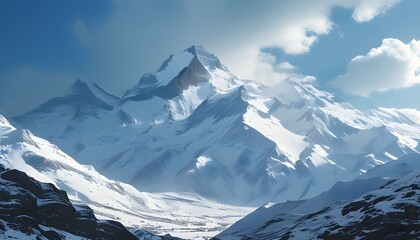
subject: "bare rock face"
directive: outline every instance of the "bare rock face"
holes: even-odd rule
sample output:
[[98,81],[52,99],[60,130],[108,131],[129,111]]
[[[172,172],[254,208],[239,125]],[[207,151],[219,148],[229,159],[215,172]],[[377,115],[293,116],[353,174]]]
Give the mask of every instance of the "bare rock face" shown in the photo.
[[[384,190],[391,190],[388,195],[382,195],[369,194],[364,196],[361,200],[349,203],[343,207],[341,212],[343,217],[350,218],[355,214],[361,214],[359,221],[352,222],[348,225],[342,226],[336,223],[330,224],[329,228],[335,232],[327,230],[319,237],[326,239],[342,239],[350,237],[360,237],[364,239],[414,239],[419,236],[420,232],[419,218],[420,212],[420,208],[418,204],[419,200],[420,187],[419,183],[420,177],[418,174],[410,185],[404,185],[396,189],[392,189],[392,183],[382,188]],[[386,206],[387,210],[380,206]]]
[[115,221],[105,220],[98,220],[91,209],[87,206],[83,205],[74,205],[70,202],[66,192],[58,189],[52,184],[46,183],[42,183],[30,177],[25,173],[14,169],[10,170],[0,165],[0,238],[7,238],[12,237],[19,233],[34,239],[64,239],[72,235],[80,237],[82,239],[137,239],[134,235],[127,230],[121,223]]

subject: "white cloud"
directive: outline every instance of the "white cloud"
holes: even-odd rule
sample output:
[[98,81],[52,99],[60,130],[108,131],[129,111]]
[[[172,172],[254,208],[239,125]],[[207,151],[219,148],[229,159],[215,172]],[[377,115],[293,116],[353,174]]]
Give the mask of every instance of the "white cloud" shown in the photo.
[[[84,24],[82,19],[75,23],[74,31],[84,45],[91,51],[97,65],[92,70],[91,79],[102,79],[105,88],[120,91],[127,88],[127,81],[124,85],[120,80],[128,81],[129,85],[135,84],[142,73],[154,71],[165,58],[171,53],[175,53],[193,44],[202,44],[217,55],[225,65],[241,78],[252,79],[259,76],[265,79],[284,78],[284,72],[276,73],[280,66],[274,66],[270,69],[267,64],[276,62],[261,56],[261,49],[272,47],[283,49],[287,54],[302,54],[307,53],[320,36],[329,33],[333,25],[329,17],[333,7],[345,7],[354,11],[353,17],[357,21],[366,21],[383,12],[397,2],[396,0],[356,0],[329,0],[315,1],[309,0],[283,1],[274,0],[258,1],[249,0],[175,1],[166,2],[157,1],[113,1],[109,15],[101,21],[96,20],[94,24]],[[264,73],[257,67],[261,67],[269,71]]]
[[400,109],[396,109],[406,116],[411,120],[419,124],[420,124],[420,111],[416,109],[410,108],[404,108]]
[[359,2],[359,3],[355,8],[353,12],[352,17],[358,22],[365,22],[369,21],[375,17],[376,16],[383,13],[397,3],[401,1],[402,0],[371,0],[369,1],[363,0]]
[[287,62],[276,63],[276,58],[269,53],[261,52],[257,60],[255,68],[256,69],[253,74],[252,79],[256,79],[265,85],[269,86],[273,86],[286,79],[294,72],[295,67]]
[[383,40],[380,47],[371,49],[367,54],[353,58],[347,67],[347,73],[338,76],[331,84],[341,89],[348,94],[359,95],[367,97],[374,91],[383,92],[392,89],[396,89],[410,87],[416,84],[420,83],[420,41],[414,40],[406,44],[397,39],[388,38]]

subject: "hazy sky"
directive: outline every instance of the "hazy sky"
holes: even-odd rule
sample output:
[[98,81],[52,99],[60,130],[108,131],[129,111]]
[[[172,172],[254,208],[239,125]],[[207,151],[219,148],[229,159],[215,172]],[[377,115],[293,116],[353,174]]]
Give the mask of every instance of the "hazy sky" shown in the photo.
[[400,108],[420,108],[420,0],[290,0],[286,1],[276,0],[257,1],[253,0],[206,0],[94,1],[57,1],[53,0],[33,1],[9,1],[0,1],[0,113],[11,116],[30,110],[49,98],[60,95],[77,79],[97,83],[105,89],[117,95],[136,84],[142,74],[156,70],[170,54],[179,52],[193,44],[201,44],[216,55],[235,74],[242,78],[254,79],[271,86],[291,74],[311,75],[317,78],[316,84],[319,88],[331,91],[360,108],[365,108],[371,105]]

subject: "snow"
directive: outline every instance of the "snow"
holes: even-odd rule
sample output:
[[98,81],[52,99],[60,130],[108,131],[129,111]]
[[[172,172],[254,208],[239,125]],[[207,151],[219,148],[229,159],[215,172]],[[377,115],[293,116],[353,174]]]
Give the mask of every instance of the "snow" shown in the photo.
[[7,238],[5,239],[10,239],[10,240],[14,239],[18,240],[31,238],[29,239],[35,239],[37,236],[37,234],[35,233],[31,235],[28,235],[20,231],[17,231],[8,227],[6,222],[2,220],[0,220],[1,224],[5,226],[4,233],[1,234],[5,237]]
[[419,128],[420,130],[420,125],[412,121],[408,118],[400,111],[398,109],[386,108],[379,107],[377,108],[371,108],[365,111],[365,112],[372,120],[378,124],[383,125],[397,133],[399,133],[406,138],[413,139],[420,139],[420,135]]
[[[203,198],[191,193],[142,193],[131,185],[109,179],[100,174],[91,166],[81,165],[48,141],[37,137],[28,131],[15,130],[0,137],[0,162],[9,168],[15,168],[25,172],[36,179],[43,182],[49,182],[66,191],[73,202],[88,204],[99,218],[118,220],[127,226],[151,230],[156,233],[163,234],[169,233],[173,235],[190,239],[200,239],[213,236],[254,209],[252,208],[238,207],[222,204]],[[197,158],[197,169],[202,168],[212,160],[204,155]],[[6,234],[21,239],[19,233],[11,231]],[[26,138],[18,137],[22,134],[28,134]],[[78,239],[67,234],[68,239]]]
[[[38,172],[34,170],[23,161],[16,161],[12,164],[54,181],[60,186],[69,186],[69,191],[74,193],[74,199],[80,201],[101,201],[97,210],[108,216],[113,216],[119,212],[100,206],[120,207],[130,222],[134,224],[140,218],[147,224],[147,220],[158,216],[159,223],[149,227],[156,230],[183,232],[180,222],[176,227],[163,215],[155,215],[158,207],[165,206],[155,194],[169,192],[182,193],[187,192],[209,200],[202,200],[201,209],[210,201],[234,205],[255,207],[265,203],[311,198],[325,191],[339,181],[349,181],[377,166],[392,161],[409,153],[420,152],[420,127],[400,115],[382,108],[371,112],[362,112],[331,94],[317,89],[314,81],[303,77],[291,78],[270,89],[254,81],[240,80],[219,62],[217,58],[200,46],[195,46],[169,58],[156,73],[145,75],[136,87],[128,91],[124,97],[116,99],[94,86],[89,87],[95,97],[83,105],[91,107],[80,114],[74,110],[77,105],[74,96],[65,104],[54,102],[53,106],[47,105],[34,112],[15,118],[15,122],[57,145],[80,163],[91,165],[106,177],[131,184],[135,189],[127,190],[127,185],[99,177],[94,169],[86,167],[76,169],[87,174],[72,173],[62,167],[74,168],[74,162],[63,156],[55,171]],[[172,95],[164,97],[155,92],[170,83],[183,69],[200,80],[183,83]],[[208,219],[213,225],[204,223],[197,213],[191,219],[191,226],[187,228],[202,232],[213,228],[222,229],[215,217]],[[4,139],[1,147],[8,151],[7,158],[19,159],[23,152],[4,144],[9,137],[7,130],[0,138]],[[81,189],[88,181],[76,179],[92,175],[102,188]],[[127,217],[126,213],[143,208],[139,216]],[[215,205],[213,209],[219,218],[226,215]],[[31,152],[45,156],[34,146],[29,147]],[[97,104],[97,99],[113,108],[104,108]],[[185,220],[191,218],[180,211],[175,212]],[[240,214],[243,210],[232,207],[229,211]],[[116,201],[127,196],[132,200],[125,202]],[[56,156],[46,153],[49,160],[54,160]],[[193,222],[206,226],[201,229]],[[143,211],[152,211],[147,215],[143,215]],[[183,197],[175,196],[182,203]]]
[[275,142],[279,150],[287,149],[286,155],[295,163],[299,158],[300,153],[308,146],[308,143],[304,141],[306,137],[297,135],[289,131],[283,127],[279,120],[271,116],[269,118],[265,118],[260,116],[255,108],[249,107],[247,111],[244,115],[244,123],[249,126],[255,129],[269,139],[274,142]]
[[211,158],[207,156],[201,156],[197,158],[196,166],[198,170],[199,169],[205,167],[206,164],[211,161]]
[[193,59],[194,55],[188,52],[185,51],[183,52],[173,56],[172,57],[169,61],[166,67],[161,71],[155,74],[156,78],[158,81],[157,86],[165,86],[171,82],[182,70],[188,66],[192,59]]
[[[311,199],[296,201],[290,201],[274,204],[271,203],[261,207],[236,223],[232,226],[215,237],[219,239],[241,239],[246,236],[250,238],[267,239],[272,239],[276,236],[283,236],[288,233],[291,239],[315,239],[326,230],[332,232],[331,223],[336,223],[340,226],[345,226],[357,223],[367,215],[371,215],[402,211],[395,208],[399,203],[410,204],[417,207],[419,204],[414,196],[412,199],[404,198],[405,192],[401,190],[401,186],[414,186],[413,183],[418,182],[420,174],[419,169],[419,159],[420,155],[415,154],[406,156],[395,161],[372,169],[374,171],[369,171],[364,175],[353,181],[338,183],[329,190]],[[342,208],[350,202],[356,202],[367,201],[364,199],[375,199],[385,196],[385,200],[379,201],[373,205],[374,209],[380,211],[361,211],[362,209],[350,212],[343,217]],[[401,165],[410,164],[411,166],[404,172],[399,171],[395,166]],[[397,178],[397,180],[389,184],[389,177]],[[365,218],[372,218],[372,216],[368,216]]]
[[[311,81],[303,79],[290,79],[269,89],[255,82],[239,80],[211,54],[196,46],[169,59],[156,74],[164,73],[168,82],[182,67],[189,67],[189,56],[196,57],[208,72],[199,73],[208,77],[207,81],[187,86],[174,97],[166,99],[154,95],[140,100],[132,100],[126,97],[113,104],[112,110],[94,109],[94,114],[89,114],[73,119],[74,113],[70,111],[71,107],[58,105],[51,112],[23,117],[28,127],[41,136],[49,139],[81,163],[92,165],[108,177],[129,183],[143,191],[157,192],[174,191],[192,191],[210,199],[230,204],[257,206],[268,201],[278,201],[312,197],[333,185],[336,181],[353,179],[374,166],[390,161],[407,153],[418,151],[418,138],[414,138],[420,129],[401,123],[397,129],[389,123],[385,126],[371,116],[361,112],[327,92],[316,89]],[[195,164],[198,156],[211,156],[212,161],[198,169]],[[123,121],[118,117],[121,111],[132,121]],[[279,93],[267,96],[268,90]],[[97,96],[108,96],[102,92],[97,92]]]
[[217,69],[210,71],[211,77],[212,75],[211,81],[212,85],[220,92],[225,92],[233,89],[239,86],[241,83],[234,75],[224,70],[220,69],[217,68]]
[[171,112],[172,119],[176,121],[183,120],[189,117],[194,110],[206,99],[210,96],[216,93],[210,84],[204,84],[200,86],[191,86],[183,91],[181,95],[175,98],[168,100],[169,108]]
[[7,134],[8,133],[16,129],[10,124],[10,123],[4,116],[0,114],[0,137],[1,139],[1,135]]
[[86,238],[80,237],[70,233],[54,228],[41,225],[39,225],[42,230],[47,231],[54,231],[61,235],[64,238],[62,239],[71,240],[88,240],[88,238]]
[[207,239],[215,235],[254,209],[252,208],[235,207],[207,200],[190,193],[176,193],[166,192],[168,193],[147,194],[156,202],[161,203],[160,208],[151,210],[147,213],[141,212],[137,212],[125,213],[117,210],[100,208],[93,206],[95,214],[103,218],[108,218],[111,216],[129,226],[135,227],[161,234],[169,233],[174,236],[180,237],[186,239]]

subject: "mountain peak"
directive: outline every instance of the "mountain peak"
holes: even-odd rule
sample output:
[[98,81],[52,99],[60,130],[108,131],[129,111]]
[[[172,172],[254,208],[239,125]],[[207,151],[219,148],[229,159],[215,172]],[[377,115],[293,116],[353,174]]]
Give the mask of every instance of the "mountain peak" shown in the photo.
[[196,55],[198,51],[199,52],[208,52],[204,47],[203,45],[193,45],[188,48],[184,50],[186,51],[189,52],[192,54]]
[[[198,86],[204,83],[212,82],[212,72],[217,72],[223,76],[218,78],[219,81],[225,78],[229,82],[234,76],[222,65],[217,57],[208,51],[201,45],[192,45],[192,46],[177,54],[171,55],[168,59],[163,62],[158,71],[154,73],[144,74],[137,85],[125,93],[124,97],[140,100],[149,98],[155,95],[161,97],[169,99],[179,95],[183,90],[187,89],[191,86]],[[230,85],[226,83],[220,85]]]
[[75,81],[70,88],[70,92],[74,94],[75,93],[82,93],[91,91],[90,83],[85,82],[79,79]]
[[0,124],[3,125],[10,125],[9,121],[2,115],[0,113]]
[[195,66],[200,65],[204,70],[209,71],[213,70],[217,68],[221,69],[226,70],[222,65],[217,57],[212,53],[205,49],[203,45],[193,45],[181,52],[176,54],[172,54],[167,60],[165,60],[156,73],[152,74],[162,79],[157,79],[163,81],[161,84],[164,85],[168,84],[176,75],[180,73],[186,68],[191,68]]
[[282,103],[287,105],[301,101],[306,102],[311,105],[324,106],[328,103],[340,103],[343,101],[332,94],[328,92],[317,89],[314,85],[316,85],[315,78],[308,76],[292,76],[276,85],[270,90]]
[[10,123],[4,116],[0,114],[0,135],[14,130],[15,129]]
[[97,110],[112,110],[117,102],[119,101],[119,98],[108,93],[97,85],[93,83],[88,83],[78,79],[73,84],[65,95],[61,97],[55,97],[45,102],[35,109],[24,114],[13,118],[13,120],[24,126],[28,125],[27,118],[41,114],[53,114],[59,111],[65,111],[67,115],[61,112],[61,116],[70,116],[69,119],[75,119],[82,116],[91,115],[96,115]]
[[97,98],[109,103],[115,102],[119,100],[119,98],[109,93],[95,83],[87,82],[86,82],[79,79],[74,82],[70,88],[70,93],[68,94],[72,95],[77,94],[77,95],[81,94],[86,95],[86,94],[95,96]]
[[204,66],[210,70],[213,70],[217,68],[224,69],[224,68],[217,57],[206,49],[205,49],[203,45],[192,45],[192,46],[186,49],[185,51],[190,53],[194,55]]
[[216,58],[214,54],[210,52],[202,45],[192,45],[183,51],[183,52],[187,52],[193,55],[198,57],[201,56],[213,57]]
[[372,118],[376,119],[378,121],[382,122],[380,123],[393,122],[403,123],[411,125],[416,125],[416,123],[414,122],[403,113],[400,110],[393,108],[375,107],[371,107],[367,109],[364,112]]

